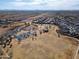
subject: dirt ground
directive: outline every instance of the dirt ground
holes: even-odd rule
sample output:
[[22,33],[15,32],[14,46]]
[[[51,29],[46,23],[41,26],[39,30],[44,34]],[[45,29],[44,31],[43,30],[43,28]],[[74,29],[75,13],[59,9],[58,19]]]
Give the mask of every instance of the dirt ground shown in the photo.
[[1,35],[10,29],[11,28],[1,28],[0,26],[0,35]]
[[68,36],[63,36],[63,35],[59,38],[55,30],[57,29],[56,25],[55,27],[52,27],[48,33],[44,33],[40,35],[39,34],[36,38],[35,36],[35,40],[31,40],[33,39],[30,37],[22,41],[21,44],[18,44],[14,39],[12,43],[13,43],[12,51],[13,53],[12,59],[72,59],[74,56],[75,51],[77,46],[76,42],[72,41],[73,38],[67,37]]

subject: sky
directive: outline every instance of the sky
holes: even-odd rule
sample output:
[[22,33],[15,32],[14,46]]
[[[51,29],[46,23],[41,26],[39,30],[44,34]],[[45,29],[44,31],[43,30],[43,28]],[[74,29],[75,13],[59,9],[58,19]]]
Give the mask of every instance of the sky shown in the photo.
[[79,0],[0,0],[0,10],[79,10]]

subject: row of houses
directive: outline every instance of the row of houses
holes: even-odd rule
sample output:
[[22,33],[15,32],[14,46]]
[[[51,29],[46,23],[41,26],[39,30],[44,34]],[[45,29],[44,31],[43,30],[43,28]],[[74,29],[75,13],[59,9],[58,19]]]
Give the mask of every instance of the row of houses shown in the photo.
[[48,17],[47,19],[47,16],[44,20],[42,17],[41,19],[39,18],[33,21],[33,23],[40,24],[48,24],[57,25],[60,29],[61,32],[66,35],[73,37],[79,38],[78,35],[79,37],[79,29],[78,31],[79,27],[78,23],[79,25],[78,20],[79,22],[78,18],[76,21],[74,18],[75,22],[70,21],[71,18],[64,17],[60,17],[56,16],[58,17],[50,17],[52,18]]

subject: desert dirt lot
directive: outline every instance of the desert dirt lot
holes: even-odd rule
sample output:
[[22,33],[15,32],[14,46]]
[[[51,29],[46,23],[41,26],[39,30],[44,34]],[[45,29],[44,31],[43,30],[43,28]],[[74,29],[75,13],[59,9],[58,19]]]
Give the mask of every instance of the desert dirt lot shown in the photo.
[[1,35],[10,29],[11,28],[5,28],[5,29],[0,27],[0,35]]
[[73,38],[65,36],[63,36],[63,35],[59,38],[56,32],[57,27],[55,26],[53,27],[52,27],[48,33],[44,33],[40,35],[37,36],[35,40],[31,40],[33,39],[30,37],[22,41],[21,44],[17,44],[17,43],[14,39],[12,43],[13,43],[13,47],[12,48],[13,54],[12,59],[73,59],[75,51],[77,46],[76,42],[75,42],[70,39],[74,39]]

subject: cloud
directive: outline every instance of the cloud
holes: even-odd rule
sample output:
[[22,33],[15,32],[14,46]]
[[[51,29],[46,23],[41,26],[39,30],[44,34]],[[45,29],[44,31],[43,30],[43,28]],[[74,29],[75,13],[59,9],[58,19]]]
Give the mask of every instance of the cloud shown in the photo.
[[[35,7],[37,9],[53,9],[51,10],[55,9],[59,10],[57,9],[79,9],[79,5],[78,7],[79,4],[79,0],[14,0],[8,3],[10,6],[16,7],[15,8],[17,7],[18,8],[23,8],[27,9],[27,8],[31,8]],[[76,5],[77,7],[75,7]],[[28,7],[28,6],[29,6],[30,7]]]
[[24,1],[22,0],[14,0],[19,2],[20,1]]
[[43,3],[43,0],[34,0],[30,2],[25,1],[21,0],[15,0],[14,2],[10,2],[10,4],[17,7],[30,6],[41,5],[39,4]]

